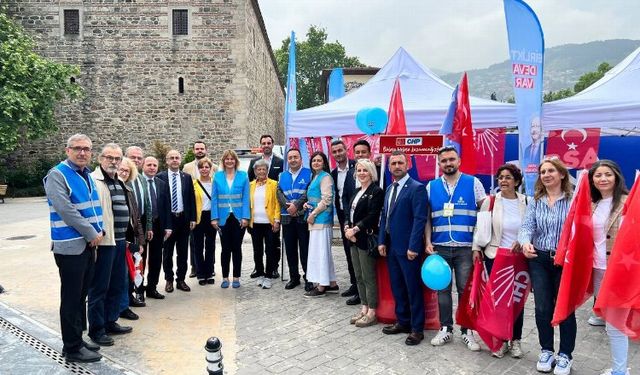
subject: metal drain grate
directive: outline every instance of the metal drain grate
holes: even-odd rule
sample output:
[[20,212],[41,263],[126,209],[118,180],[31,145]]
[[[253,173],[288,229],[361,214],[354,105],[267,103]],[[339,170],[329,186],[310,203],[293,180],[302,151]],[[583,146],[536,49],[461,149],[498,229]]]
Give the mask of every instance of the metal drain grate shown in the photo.
[[0,328],[4,329],[43,354],[68,370],[73,374],[89,375],[93,375],[95,374],[74,362],[70,363],[65,360],[60,353],[44,343],[3,318],[0,316]]

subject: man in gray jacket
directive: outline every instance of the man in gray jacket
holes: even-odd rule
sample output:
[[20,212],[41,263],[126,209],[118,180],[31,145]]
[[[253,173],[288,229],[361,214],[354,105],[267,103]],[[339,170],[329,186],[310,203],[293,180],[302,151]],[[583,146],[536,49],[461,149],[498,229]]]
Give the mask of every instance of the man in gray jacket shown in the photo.
[[104,232],[102,228],[102,212],[95,184],[87,167],[91,160],[92,142],[85,134],[75,134],[68,139],[66,147],[67,159],[52,168],[44,179],[45,189],[50,211],[52,249],[59,272],[61,285],[60,321],[63,344],[63,354],[69,362],[93,362],[101,359],[101,355],[95,352],[101,347],[82,340],[82,332],[86,327],[86,301],[89,284],[93,276],[96,248],[103,238]]

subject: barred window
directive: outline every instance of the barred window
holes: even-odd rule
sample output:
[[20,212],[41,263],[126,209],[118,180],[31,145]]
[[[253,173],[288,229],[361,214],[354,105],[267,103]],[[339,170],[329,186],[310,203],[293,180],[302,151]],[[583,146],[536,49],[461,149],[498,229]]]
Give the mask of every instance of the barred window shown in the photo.
[[188,35],[188,9],[174,9],[172,13],[173,17],[172,18],[172,27],[173,35]]
[[64,13],[64,35],[79,35],[80,31],[80,13],[78,9],[65,9],[63,15]]

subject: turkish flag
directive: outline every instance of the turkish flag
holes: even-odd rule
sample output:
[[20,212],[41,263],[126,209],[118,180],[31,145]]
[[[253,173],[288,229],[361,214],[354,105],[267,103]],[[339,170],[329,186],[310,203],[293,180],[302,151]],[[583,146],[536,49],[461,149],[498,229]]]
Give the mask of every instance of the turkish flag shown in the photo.
[[523,310],[530,288],[530,279],[527,263],[523,253],[515,253],[508,249],[499,247],[485,292],[482,299],[476,324],[477,330],[481,338],[494,353],[499,349],[504,341],[512,339],[514,322]]
[[387,135],[396,135],[394,134],[404,135],[408,134],[403,106],[402,96],[399,79],[396,78],[393,88],[388,112],[388,122],[385,133]]
[[593,293],[592,272],[593,264],[594,242],[591,205],[592,204],[588,173],[582,173],[578,184],[578,188],[570,207],[569,212],[562,229],[555,258],[555,264],[563,267],[552,323],[553,327],[563,321],[590,297]]
[[136,272],[134,271],[136,270],[132,254],[128,247],[131,246],[127,243],[125,251],[125,256],[129,277],[131,279],[132,283],[135,279]]
[[458,94],[458,107],[456,111],[452,135],[459,135],[456,141],[460,144],[461,152],[461,160],[460,171],[471,175],[476,174],[476,163],[475,152],[476,148],[474,142],[474,133],[472,125],[471,112],[469,97],[468,81],[466,71],[460,82]]
[[493,175],[496,169],[504,163],[506,133],[504,128],[491,128],[489,129],[479,129],[475,131],[474,135],[475,151],[476,169],[475,173],[485,175]]
[[371,147],[371,155],[372,159],[378,154],[379,146],[379,135],[354,134],[350,135],[341,136],[341,140],[344,142],[347,149],[347,155],[349,159],[354,159],[354,152],[353,147],[356,142],[360,140],[366,140]]
[[578,128],[576,129],[560,130],[550,131],[548,139],[546,152],[547,156],[557,156],[569,169],[589,169],[598,158],[599,145],[600,141],[600,128],[586,128],[584,129]]
[[607,269],[599,292],[594,311],[598,315],[632,339],[636,340],[640,339],[640,233],[638,229],[640,225],[640,178],[636,180],[623,209],[623,218],[607,265]]

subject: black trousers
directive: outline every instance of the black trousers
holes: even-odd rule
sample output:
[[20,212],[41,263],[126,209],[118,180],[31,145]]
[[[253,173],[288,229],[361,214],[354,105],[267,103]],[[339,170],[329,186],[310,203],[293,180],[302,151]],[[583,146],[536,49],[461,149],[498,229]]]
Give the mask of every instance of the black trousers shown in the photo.
[[290,280],[299,281],[300,277],[298,265],[300,261],[306,279],[307,264],[309,240],[309,235],[308,224],[305,222],[298,222],[295,220],[282,226],[286,254],[289,271]]
[[[248,229],[251,235],[253,247],[253,256],[256,272],[258,276],[266,276],[270,278],[277,269],[277,249],[273,239],[277,234],[273,232],[271,223],[254,223],[252,228]],[[266,271],[264,265],[263,258],[266,252]]]
[[[143,257],[145,264],[148,264],[147,270],[147,285],[145,289],[148,291],[156,290],[159,279],[159,276],[162,265],[163,253],[164,229],[161,224],[159,219],[154,219],[152,224],[153,236],[152,240],[146,244],[146,248]],[[146,262],[148,258],[148,263]]]
[[175,280],[184,282],[187,271],[188,251],[190,231],[189,222],[184,213],[179,216],[173,216],[173,227],[171,235],[164,243],[162,259],[164,272],[166,281],[170,282],[174,281],[173,260],[174,246],[177,254],[176,259],[177,269],[175,273]]
[[348,267],[348,270],[350,279],[350,283],[353,287],[357,285],[357,281],[355,275],[355,273],[351,256],[351,243],[345,236],[345,232],[344,228],[345,222],[345,212],[341,210],[337,209],[336,211],[340,226],[342,240]]
[[214,269],[215,259],[215,241],[217,232],[211,224],[211,211],[202,211],[200,221],[196,226],[192,232],[191,237],[192,240],[191,249],[195,263],[197,278],[201,280],[212,278]]
[[92,249],[87,246],[80,255],[70,255],[54,254],[55,261],[58,268],[61,283],[60,292],[61,303],[60,304],[60,320],[63,345],[63,351],[70,353],[79,351],[82,345],[82,331],[87,328],[87,309],[86,302],[89,286],[93,277],[95,261],[95,249]]
[[221,244],[222,248],[221,253],[221,266],[223,275],[223,278],[228,278],[230,271],[230,263],[233,259],[233,277],[238,279],[241,275],[242,251],[241,247],[246,228],[241,228],[238,220],[234,215],[230,215],[227,219],[224,226],[221,227]]

